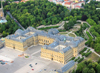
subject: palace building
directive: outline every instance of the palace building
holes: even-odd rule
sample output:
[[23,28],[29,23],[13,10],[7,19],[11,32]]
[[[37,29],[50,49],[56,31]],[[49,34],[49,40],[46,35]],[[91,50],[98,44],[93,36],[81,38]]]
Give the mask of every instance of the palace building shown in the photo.
[[85,44],[84,46],[85,42],[84,39],[81,37],[72,37],[61,35],[60,35],[58,30],[56,29],[51,28],[53,29],[51,29],[47,32],[39,30],[36,30],[36,29],[32,27],[29,27],[25,30],[18,29],[13,35],[8,35],[5,39],[5,45],[6,47],[10,47],[17,50],[24,51],[28,49],[28,47],[32,46],[33,45],[43,45],[43,47],[41,49],[41,57],[52,60],[58,62],[65,64],[67,62],[73,57],[76,57],[78,55],[79,51],[80,51],[84,48]]
[[56,73],[72,73],[73,70],[76,70],[77,66],[77,62],[76,64],[73,60],[69,61],[68,63],[58,70],[57,71]]

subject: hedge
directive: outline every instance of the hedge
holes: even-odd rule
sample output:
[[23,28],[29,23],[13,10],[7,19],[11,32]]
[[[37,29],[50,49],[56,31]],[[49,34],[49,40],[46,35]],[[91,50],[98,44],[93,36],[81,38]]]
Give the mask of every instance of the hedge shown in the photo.
[[54,28],[58,28],[60,26],[51,26],[51,27],[39,28],[39,30],[49,29]]
[[79,56],[76,60],[75,58],[75,62],[79,60],[80,58]]
[[89,49],[86,51],[89,52],[91,50]]
[[77,62],[79,63],[85,58],[83,57]]
[[80,54],[87,50],[86,46],[82,51],[79,52],[79,54]]
[[63,30],[60,29],[57,31],[61,32],[65,32],[66,30],[65,29]]
[[72,58],[70,59],[73,60],[76,58],[74,57]]
[[80,57],[77,58],[80,59]]
[[91,51],[87,53],[84,55],[87,57],[93,52]]
[[74,58],[76,57],[72,57],[69,61],[76,59]]
[[82,53],[82,56],[85,56],[86,53]]
[[75,62],[79,59],[78,58],[74,60],[76,61]]
[[92,37],[89,32],[86,31],[86,33],[90,39]]

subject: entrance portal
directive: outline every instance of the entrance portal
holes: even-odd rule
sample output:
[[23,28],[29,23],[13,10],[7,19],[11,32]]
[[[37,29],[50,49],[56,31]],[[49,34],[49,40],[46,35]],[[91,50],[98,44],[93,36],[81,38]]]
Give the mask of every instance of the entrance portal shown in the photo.
[[15,49],[15,47],[12,48]]
[[50,59],[53,60],[53,58]]

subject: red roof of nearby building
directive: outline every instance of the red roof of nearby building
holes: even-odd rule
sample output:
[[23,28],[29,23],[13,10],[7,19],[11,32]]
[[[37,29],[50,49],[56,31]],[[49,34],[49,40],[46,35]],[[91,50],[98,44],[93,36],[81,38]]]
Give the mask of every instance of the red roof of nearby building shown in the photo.
[[73,4],[77,4],[85,2],[83,1],[77,3],[73,3]]
[[72,3],[70,2],[65,2],[65,4],[69,4],[68,5]]
[[15,1],[13,2],[18,4],[19,2],[20,1]]
[[63,1],[67,1],[69,0],[65,0]]
[[73,2],[65,2],[65,4],[69,4],[68,5],[72,3]]
[[75,8],[82,8],[79,6],[75,6]]

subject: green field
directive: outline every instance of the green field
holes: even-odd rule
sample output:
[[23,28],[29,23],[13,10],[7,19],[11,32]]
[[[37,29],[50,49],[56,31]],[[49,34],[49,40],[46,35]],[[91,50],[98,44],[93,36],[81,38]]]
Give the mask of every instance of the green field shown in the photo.
[[58,28],[60,26],[53,26],[49,27],[39,28],[39,30],[45,30],[53,28]]
[[74,37],[76,36],[72,33],[67,34],[72,37]]
[[95,54],[96,53],[91,53],[87,58],[86,56],[86,60],[91,59],[94,61],[98,61],[98,60],[100,57]]
[[67,34],[67,32],[58,32],[61,34]]

